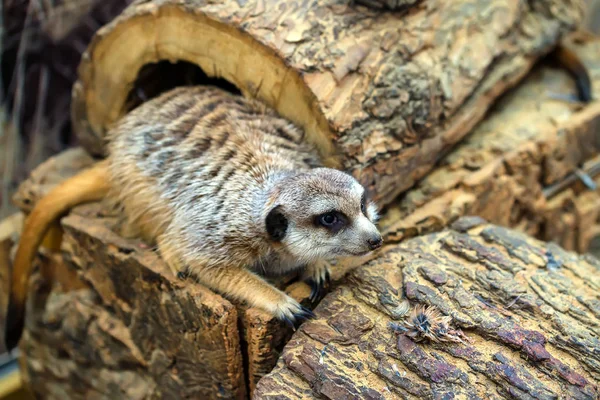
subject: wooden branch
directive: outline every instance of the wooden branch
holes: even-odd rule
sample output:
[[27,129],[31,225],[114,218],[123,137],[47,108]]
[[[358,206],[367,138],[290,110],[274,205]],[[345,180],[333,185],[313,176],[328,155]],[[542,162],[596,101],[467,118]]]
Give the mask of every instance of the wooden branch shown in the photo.
[[[465,218],[457,221],[451,229],[387,247],[377,259],[351,273],[342,285],[324,299],[315,311],[319,319],[305,323],[287,344],[275,369],[260,381],[254,394],[254,399],[345,398],[387,399],[458,398],[547,398],[594,399],[599,397],[600,357],[597,353],[600,316],[597,305],[597,294],[600,289],[600,261],[570,253],[555,245],[544,243],[517,232],[485,223],[480,218]],[[406,299],[412,311],[419,305],[432,306],[451,321],[444,332],[434,330],[443,318],[427,318],[420,326],[444,343],[425,339],[413,328],[404,331],[404,322],[414,321],[414,316],[406,312]]]
[[[486,118],[465,140],[443,159],[436,169],[390,207],[381,223],[387,242],[397,242],[417,235],[442,229],[461,215],[479,215],[494,223],[517,228],[544,240],[556,240],[567,249],[584,252],[600,226],[597,219],[583,219],[579,216],[557,227],[557,213],[567,211],[568,206],[560,201],[585,202],[581,207],[600,211],[600,202],[576,199],[589,191],[581,182],[565,188],[557,199],[545,199],[544,189],[561,181],[571,173],[600,153],[600,102],[583,105],[573,101],[576,91],[575,85],[566,72],[545,64],[533,70],[532,74],[519,86],[505,95]],[[564,43],[577,53],[589,70],[593,81],[594,97],[600,96],[600,67],[596,62],[600,47],[600,39],[582,39],[580,34],[573,34]],[[600,191],[588,195],[596,200]]]
[[588,189],[594,190],[596,186],[593,180],[596,176],[600,174],[600,162],[594,162],[584,169],[578,169],[574,172],[570,173],[561,180],[543,189],[543,195],[548,199],[553,197],[557,194],[571,186],[580,180]]
[[223,78],[238,87],[244,95],[259,98],[305,129],[307,139],[317,145],[328,165],[345,168],[368,186],[381,204],[387,204],[425,175],[441,157],[481,119],[494,100],[523,77],[537,59],[548,51],[582,20],[583,0],[539,0],[534,4],[517,0],[482,2],[477,0],[435,1],[421,2],[407,13],[385,12],[344,1],[334,2],[315,0],[305,2],[265,0],[207,2],[200,0],[137,0],[118,18],[98,32],[84,56],[79,71],[79,79],[74,88],[73,121],[82,144],[90,153],[103,154],[103,137],[112,124],[127,112],[140,70],[146,65],[163,61],[185,61],[199,66],[210,77]]

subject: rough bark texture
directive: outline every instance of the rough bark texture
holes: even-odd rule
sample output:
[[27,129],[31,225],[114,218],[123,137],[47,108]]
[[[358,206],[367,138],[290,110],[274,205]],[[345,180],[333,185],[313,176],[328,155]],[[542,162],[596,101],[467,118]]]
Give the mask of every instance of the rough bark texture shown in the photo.
[[259,1],[137,0],[121,16],[98,32],[84,56],[79,71],[80,78],[74,88],[73,120],[82,143],[90,152],[103,153],[102,138],[109,127],[126,112],[139,88],[135,86],[138,73],[144,65],[161,61],[185,61],[200,66],[209,77],[221,77],[235,85],[247,96],[258,97],[304,128],[308,139],[318,145],[329,165],[341,167],[351,172],[365,184],[382,204],[388,203],[429,171],[444,152],[461,139],[481,119],[493,100],[523,77],[537,58],[549,50],[582,19],[583,0],[498,1],[464,0],[432,0],[420,3],[407,13],[385,12],[340,0],[311,0],[306,2],[266,0]]
[[78,208],[61,222],[65,230],[63,241],[64,261],[55,260],[48,273],[54,274],[56,285],[44,290],[39,274],[34,277],[33,297],[28,304],[26,327],[20,348],[24,355],[21,359],[24,380],[37,395],[49,399],[82,398],[245,398],[245,387],[237,322],[237,311],[233,305],[200,285],[181,281],[174,277],[159,257],[140,242],[124,240],[111,231],[114,220],[103,214],[97,203]]
[[[388,242],[394,242],[442,228],[461,215],[479,215],[494,223],[517,228],[541,239],[556,241],[568,250],[586,251],[591,239],[599,233],[600,192],[587,189],[579,182],[564,189],[560,194],[546,200],[543,192],[545,188],[562,180],[586,161],[591,164],[600,151],[600,103],[596,102],[583,106],[573,100],[576,92],[574,83],[565,72],[546,64],[537,68],[515,89],[506,94],[472,133],[441,161],[437,168],[391,206],[381,223]],[[600,40],[582,40],[583,35],[572,35],[566,43],[580,56],[590,73],[596,98],[600,97],[600,64],[597,57],[600,52]]]
[[[258,383],[254,399],[271,399],[326,398],[333,399],[452,398],[597,399],[599,394],[597,384],[600,380],[600,358],[597,353],[600,316],[598,293],[600,289],[600,263],[597,259],[580,256],[565,251],[559,246],[538,241],[516,231],[484,223],[475,217],[460,219],[451,229],[387,247],[378,258],[351,273],[345,282],[315,308],[319,319],[305,323],[287,344],[276,368]],[[462,343],[448,342],[416,341],[396,328],[413,315],[399,313],[406,298],[412,308],[421,305],[433,306],[444,315],[451,316],[450,329],[461,329],[467,339]]]

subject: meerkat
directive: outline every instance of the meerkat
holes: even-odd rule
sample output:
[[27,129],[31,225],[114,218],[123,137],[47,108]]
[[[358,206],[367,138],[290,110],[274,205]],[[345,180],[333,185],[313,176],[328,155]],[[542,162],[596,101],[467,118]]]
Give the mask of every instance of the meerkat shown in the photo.
[[228,297],[265,310],[280,320],[295,325],[314,316],[312,312],[266,281],[263,277],[296,272],[312,286],[311,300],[329,282],[329,261],[341,256],[361,256],[380,248],[383,240],[377,226],[377,206],[367,195],[364,187],[351,175],[340,170],[323,167],[316,149],[304,140],[304,132],[261,102],[234,95],[215,87],[200,86],[175,88],[139,106],[120,120],[107,135],[108,157],[94,166],[65,181],[40,200],[26,221],[15,259],[8,312],[6,341],[9,349],[16,346],[22,332],[25,304],[32,261],[50,223],[78,204],[106,199],[122,208],[126,236],[137,236],[155,247],[175,275],[190,275],[209,288]]

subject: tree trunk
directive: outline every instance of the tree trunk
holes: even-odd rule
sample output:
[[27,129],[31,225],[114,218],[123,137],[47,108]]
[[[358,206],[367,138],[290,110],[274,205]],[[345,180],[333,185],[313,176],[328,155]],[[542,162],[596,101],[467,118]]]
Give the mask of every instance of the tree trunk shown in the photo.
[[[600,233],[600,189],[592,190],[568,176],[581,166],[583,170],[598,170],[600,159],[594,159],[600,152],[600,103],[594,102],[584,106],[574,101],[576,90],[574,84],[566,72],[545,63],[533,70],[532,74],[515,89],[503,96],[485,120],[439,164],[435,170],[390,206],[381,222],[387,242],[398,242],[407,238],[441,229],[462,215],[478,215],[493,223],[516,228],[542,239],[558,241],[560,245],[569,250],[585,252],[593,237]],[[600,66],[597,61],[600,50],[600,39],[586,39],[580,34],[573,34],[565,42],[581,59],[588,69],[592,81],[594,98],[600,98]],[[572,185],[560,186],[563,180],[574,181]],[[600,175],[595,175],[595,180],[600,185]]]
[[[98,32],[82,59],[73,99],[73,121],[82,144],[92,153],[103,154],[103,137],[112,124],[136,104],[171,84],[184,84],[189,64],[168,65],[168,61],[186,62],[200,67],[208,77],[224,79],[239,88],[244,95],[261,99],[305,130],[307,139],[319,148],[327,165],[342,168],[352,173],[373,192],[374,198],[383,205],[388,203],[426,174],[446,151],[468,133],[498,96],[521,79],[537,59],[549,50],[582,20],[583,0],[557,0],[485,2],[477,0],[431,0],[417,4],[407,13],[384,11],[363,6],[348,0],[275,1],[271,0],[209,2],[200,0],[137,0],[122,15]],[[192,83],[207,83],[199,74]]]
[[[287,344],[275,369],[259,382],[254,395],[255,399],[327,398],[331,399],[454,398],[589,399],[598,399],[600,375],[600,356],[596,350],[599,345],[597,333],[600,322],[598,302],[600,263],[597,259],[566,252],[559,246],[538,241],[521,233],[485,223],[477,217],[459,219],[451,229],[386,247],[378,258],[351,273],[345,281],[322,301],[315,311],[319,319],[304,323]],[[415,311],[419,305],[431,306],[441,314],[437,317]],[[445,323],[443,316],[449,316],[450,322]]]

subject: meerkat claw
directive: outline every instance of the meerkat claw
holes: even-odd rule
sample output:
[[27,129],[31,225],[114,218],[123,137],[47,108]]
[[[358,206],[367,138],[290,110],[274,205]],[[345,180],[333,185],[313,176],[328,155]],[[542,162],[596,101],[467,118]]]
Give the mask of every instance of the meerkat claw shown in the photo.
[[307,282],[310,286],[311,288],[311,292],[309,298],[309,299],[313,304],[320,296],[323,288],[322,284],[318,283],[313,279],[308,279]]
[[331,279],[330,277],[329,266],[327,263],[321,262],[309,266],[305,272],[304,276],[304,280],[311,288],[311,292],[309,298],[312,303],[316,302],[320,298],[324,295],[325,290],[324,289],[329,286]]
[[310,320],[316,318],[316,315],[309,309],[305,307],[301,306],[301,311],[295,314],[294,317],[294,330],[298,328],[301,324],[302,322]]
[[316,316],[313,311],[305,307],[301,306],[302,310],[302,312],[297,315],[297,318],[304,320],[316,319]]
[[299,327],[302,322],[310,320],[316,318],[316,316],[313,311],[303,306],[300,306],[300,310],[296,312],[291,316],[283,315],[279,319],[295,331]]
[[282,316],[281,318],[280,316],[280,320],[286,324],[287,326],[291,328],[295,331],[295,325],[293,320],[286,316]]

